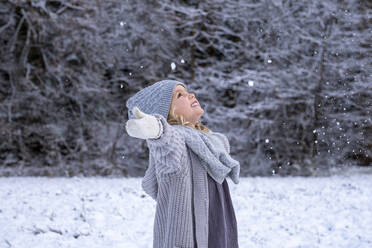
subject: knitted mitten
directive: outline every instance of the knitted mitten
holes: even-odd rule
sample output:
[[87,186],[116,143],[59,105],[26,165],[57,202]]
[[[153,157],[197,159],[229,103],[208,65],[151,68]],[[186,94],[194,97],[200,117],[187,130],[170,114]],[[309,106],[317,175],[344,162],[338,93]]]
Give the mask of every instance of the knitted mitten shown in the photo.
[[138,107],[134,107],[131,112],[135,115],[136,119],[131,119],[126,122],[126,130],[129,135],[136,138],[145,139],[156,139],[160,137],[162,135],[163,131],[163,127],[161,121],[157,118],[155,116],[146,114],[141,111],[140,111]]

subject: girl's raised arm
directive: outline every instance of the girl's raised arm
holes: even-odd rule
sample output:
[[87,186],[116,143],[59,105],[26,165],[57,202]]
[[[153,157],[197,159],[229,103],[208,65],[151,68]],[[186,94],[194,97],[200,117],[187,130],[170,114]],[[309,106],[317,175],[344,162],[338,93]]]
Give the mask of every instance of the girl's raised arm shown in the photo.
[[164,175],[168,175],[172,173],[182,173],[185,168],[184,163],[182,163],[186,156],[187,149],[186,148],[185,140],[183,136],[178,129],[169,124],[162,115],[158,114],[154,114],[154,115],[162,126],[163,131],[159,138],[152,138],[146,139],[152,158],[151,162],[155,163],[156,173],[161,176]]

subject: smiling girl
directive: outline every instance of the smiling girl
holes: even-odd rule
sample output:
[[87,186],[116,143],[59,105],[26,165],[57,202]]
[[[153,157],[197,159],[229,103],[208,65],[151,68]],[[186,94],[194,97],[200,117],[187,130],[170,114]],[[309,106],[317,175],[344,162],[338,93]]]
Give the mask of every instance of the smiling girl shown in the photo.
[[126,124],[127,133],[131,136],[136,138],[145,139],[149,148],[149,164],[141,183],[143,190],[156,201],[156,208],[153,232],[153,248],[160,248],[197,248],[238,248],[238,240],[237,223],[226,177],[229,176],[235,184],[239,184],[240,163],[230,156],[230,147],[228,139],[221,133],[211,131],[199,121],[204,112],[194,94],[188,92],[185,84],[181,82],[172,80],[163,80],[147,87],[138,92],[127,101],[128,115],[129,119]]

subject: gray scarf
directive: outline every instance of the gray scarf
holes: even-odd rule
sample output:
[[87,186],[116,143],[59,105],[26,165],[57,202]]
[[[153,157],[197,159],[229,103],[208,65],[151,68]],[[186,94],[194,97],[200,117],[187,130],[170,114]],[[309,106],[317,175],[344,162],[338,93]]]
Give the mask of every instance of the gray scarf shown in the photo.
[[228,153],[224,147],[223,142],[216,136],[220,135],[219,133],[211,132],[211,134],[207,134],[201,131],[196,130],[190,127],[186,126],[177,125],[176,127],[184,134],[186,145],[200,158],[202,166],[203,166],[211,177],[217,182],[221,184],[228,175],[235,184],[239,184],[240,163],[232,158]]

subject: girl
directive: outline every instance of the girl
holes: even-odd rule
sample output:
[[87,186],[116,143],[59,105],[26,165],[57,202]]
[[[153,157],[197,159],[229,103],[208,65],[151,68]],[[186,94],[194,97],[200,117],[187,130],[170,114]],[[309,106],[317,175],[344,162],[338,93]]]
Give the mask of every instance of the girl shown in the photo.
[[235,184],[239,184],[240,163],[229,156],[230,148],[228,140],[225,135],[210,130],[198,121],[204,112],[194,94],[188,92],[185,83],[172,80],[163,80],[141,90],[129,99],[126,104],[129,118],[126,124],[126,130],[130,136],[146,140],[149,150],[149,164],[141,183],[143,190],[156,201],[156,208],[153,233],[153,248],[238,248],[237,224],[227,182],[225,178],[229,176]]

